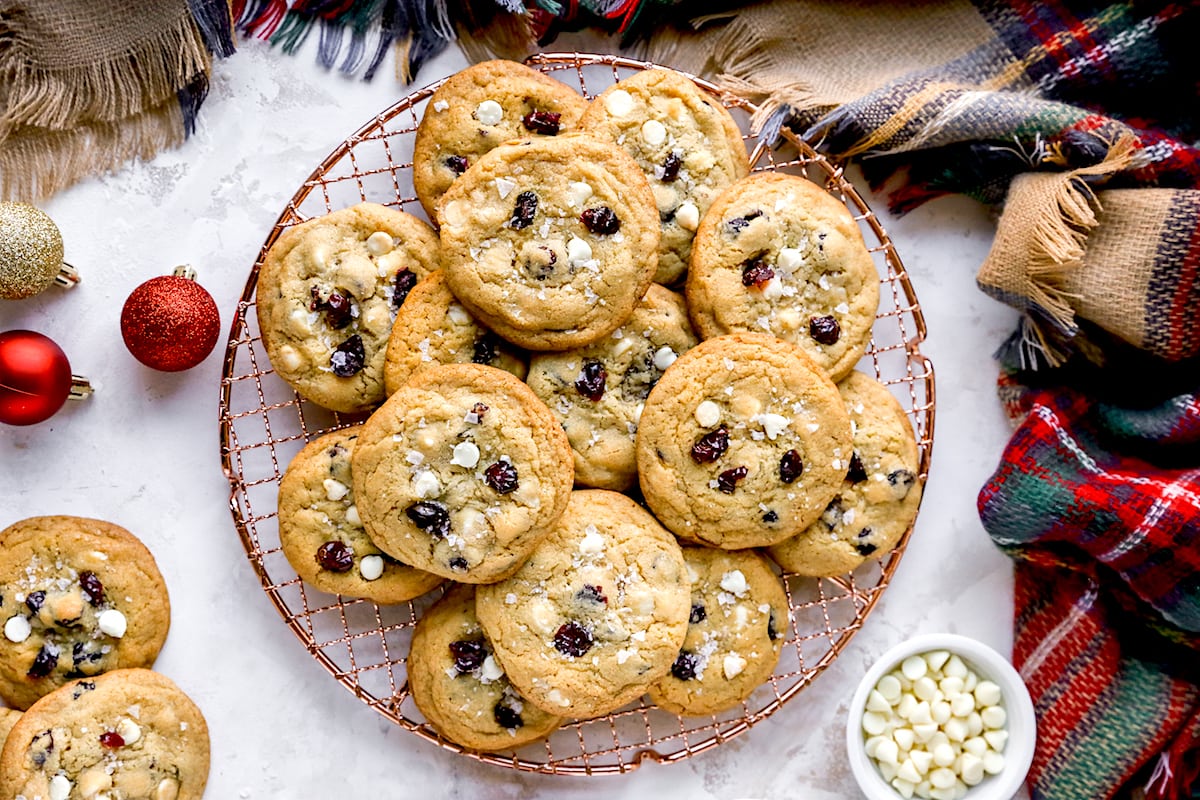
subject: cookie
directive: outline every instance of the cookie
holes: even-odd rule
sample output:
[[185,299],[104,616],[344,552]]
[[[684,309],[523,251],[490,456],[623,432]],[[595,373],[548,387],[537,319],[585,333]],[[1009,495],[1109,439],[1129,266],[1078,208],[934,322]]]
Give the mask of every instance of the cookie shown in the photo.
[[761,173],[739,181],[719,196],[697,230],[687,282],[687,298],[694,325],[703,338],[736,332],[766,332],[798,344],[836,380],[848,373],[867,349],[879,301],[879,275],[858,228],[846,206],[806,178],[780,173]]
[[655,281],[672,285],[681,281],[685,273],[698,224],[721,191],[749,173],[748,156],[738,125],[720,102],[683,75],[660,69],[649,69],[625,79],[607,89],[590,103],[579,125],[584,131],[617,143],[637,161],[651,184],[662,228]]
[[409,294],[398,314],[387,345],[384,369],[384,381],[387,394],[392,394],[418,369],[428,365],[456,363],[475,363],[498,367],[524,380],[528,371],[527,357],[482,325],[455,299],[446,282],[444,271],[439,270],[423,278]]
[[257,282],[257,317],[263,340],[274,371],[303,397],[335,412],[354,413],[366,411],[384,401],[383,371],[386,346],[397,310],[418,280],[438,268],[438,239],[430,227],[416,217],[375,204],[364,203],[307,221],[283,232],[266,254]]
[[33,705],[14,726],[0,756],[0,786],[5,787],[4,797],[50,800],[57,798],[101,798],[137,800],[200,800],[207,782],[210,758],[210,739],[205,719],[191,699],[168,678],[146,669],[121,669],[93,678],[78,679],[59,688]]
[[14,709],[0,708],[0,750],[2,750],[3,745],[12,729],[21,716],[21,712]]
[[514,686],[532,703],[551,713],[588,719],[611,712],[642,695],[648,687],[668,672],[686,635],[690,605],[688,572],[678,543],[648,512],[623,495],[603,490],[574,491],[564,517],[513,577],[478,589],[476,614]]
[[42,516],[19,521],[0,532],[0,618],[5,626],[0,642],[0,695],[9,705],[22,710],[69,680],[127,667],[147,667],[153,664],[166,638],[171,619],[167,589],[152,554],[132,533],[117,525],[100,520],[69,516]]
[[636,446],[640,487],[649,506],[665,526],[684,539],[731,550],[777,543],[804,530],[819,517],[839,489],[852,453],[849,419],[835,385],[800,347],[765,334],[732,334],[705,341],[679,358],[659,381],[647,400],[640,421]]
[[776,668],[788,624],[788,601],[782,583],[765,557],[754,551],[729,551],[703,547],[683,547],[691,585],[691,605],[687,636],[669,674],[649,690],[650,700],[671,713],[691,716],[713,714],[737,705],[766,680]]
[[452,293],[483,323],[509,341],[531,350],[560,350],[583,346],[609,334],[627,319],[655,275],[660,226],[648,183],[635,161],[617,146],[575,134],[502,145],[488,152],[444,194],[437,208],[443,261]]
[[570,444],[554,416],[523,382],[506,372],[479,364],[439,365],[418,371],[369,418],[360,432],[351,463],[358,512],[368,534],[380,549],[419,569],[466,583],[493,582],[513,573],[565,510],[574,477]]
[[309,443],[293,458],[280,482],[278,506],[279,535],[284,555],[301,578],[320,590],[349,597],[363,597],[382,604],[399,603],[418,597],[442,583],[441,577],[415,569],[380,551],[366,534],[359,517],[352,480],[351,459],[361,426],[355,426],[327,434]]
[[876,380],[856,370],[839,383],[838,389],[849,414],[853,433],[853,453],[841,488],[816,522],[799,534],[771,547],[769,553],[785,570],[809,576],[836,576],[848,573],[868,559],[887,556],[911,525],[918,511],[923,485],[919,475],[919,453],[910,421],[893,395]]
[[470,749],[488,751],[513,749],[545,737],[558,727],[562,720],[525,701],[509,681],[494,655],[494,648],[483,631],[475,615],[476,591],[473,586],[455,585],[433,606],[422,615],[415,628],[407,662],[409,688],[416,706],[443,736]]
[[464,171],[497,145],[515,139],[553,136],[574,130],[587,102],[573,89],[561,82],[517,62],[494,60],[473,65],[449,77],[431,96],[415,135],[413,165],[413,180],[418,199],[432,219],[438,200]]
[[651,285],[628,321],[610,335],[586,347],[561,353],[538,354],[531,360],[528,384],[561,421],[573,449],[575,462],[575,481],[579,485],[623,491],[636,484],[636,431],[643,404],[665,369],[681,354],[697,343],[682,297],[661,286]]

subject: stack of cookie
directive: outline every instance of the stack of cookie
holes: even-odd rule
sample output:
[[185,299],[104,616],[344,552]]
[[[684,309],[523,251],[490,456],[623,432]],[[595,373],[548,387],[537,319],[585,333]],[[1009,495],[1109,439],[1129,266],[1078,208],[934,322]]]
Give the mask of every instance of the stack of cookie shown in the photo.
[[148,798],[152,800],[195,800],[203,795],[209,766],[209,740],[206,722],[195,704],[167,678],[150,670],[170,628],[170,607],[165,583],[149,550],[125,528],[99,520],[64,515],[23,519],[0,532],[0,613],[4,628],[0,646],[0,696],[12,708],[0,710],[0,795],[63,800],[69,798]]
[[510,749],[547,735],[564,719],[603,716],[644,695],[674,714],[708,715],[736,706],[773,673],[790,621],[781,570],[814,576],[841,575],[890,551],[912,522],[920,499],[917,450],[906,415],[887,389],[853,368],[867,349],[877,309],[879,278],[856,224],[843,205],[803,177],[750,172],[738,127],[721,104],[676,72],[646,69],[588,102],[563,84],[518,64],[488,61],[449,78],[431,97],[415,138],[413,176],[420,203],[438,227],[382,206],[364,204],[300,224],[281,236],[262,264],[257,300],[260,327],[273,366],[303,397],[339,412],[371,412],[367,420],[312,441],[293,461],[280,483],[279,520],[283,550],[301,577],[321,590],[391,603],[413,599],[446,580],[454,584],[418,622],[408,658],[409,687],[420,710],[445,737],[475,750]]

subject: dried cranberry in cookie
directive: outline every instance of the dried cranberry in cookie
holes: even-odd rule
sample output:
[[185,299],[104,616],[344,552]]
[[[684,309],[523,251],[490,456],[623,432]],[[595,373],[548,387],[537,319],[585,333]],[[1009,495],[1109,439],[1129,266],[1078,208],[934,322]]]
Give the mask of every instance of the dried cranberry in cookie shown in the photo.
[[677,541],[647,512],[626,496],[603,490],[574,491],[566,512],[518,572],[504,581],[477,588],[476,614],[511,682],[529,702],[550,713],[579,718],[599,717],[635,699],[671,669],[687,630],[690,608],[687,570]]
[[774,670],[788,626],[788,601],[781,581],[766,558],[751,550],[729,551],[698,547],[683,547],[691,585],[691,611],[687,635],[670,673],[650,689],[650,697],[657,705],[673,713],[687,715],[708,715],[733,707],[749,696]]
[[826,375],[798,346],[765,334],[734,334],[706,340],[681,356],[662,377],[646,400],[639,425],[636,447],[639,483],[647,504],[663,524],[683,539],[729,549],[765,546],[795,535],[817,520],[836,493],[852,458],[850,423],[836,388]]
[[426,223],[406,213],[369,203],[364,203],[304,222],[283,232],[268,251],[259,274],[256,297],[257,317],[272,368],[302,396],[333,411],[351,413],[368,410],[383,401],[385,351],[396,314],[418,279],[438,268],[438,237]]
[[442,578],[404,564],[377,548],[363,529],[353,488],[351,460],[362,426],[353,426],[324,435],[307,444],[290,462],[280,482],[278,508],[279,535],[283,553],[300,577],[320,590],[349,597],[364,597],[379,603],[400,603],[422,595],[442,583]]
[[475,364],[452,364],[420,369],[377,410],[362,427],[350,463],[358,516],[378,549],[419,569],[464,583],[492,582],[514,572],[561,515],[569,496],[574,471],[569,443],[556,419],[526,385],[505,371]]
[[0,640],[0,695],[8,705],[23,709],[71,679],[126,667],[152,665],[167,635],[170,622],[170,606],[166,588],[151,554],[137,538],[120,526],[99,520],[65,516],[46,516],[21,520],[0,532],[0,620],[4,630]]
[[418,198],[430,217],[434,217],[437,202],[454,181],[491,149],[510,140],[535,136],[552,137],[574,129],[587,103],[573,88],[547,75],[513,61],[494,60],[474,65],[451,76],[432,94],[417,130],[414,145],[413,181]]
[[437,209],[444,267],[450,289],[462,305],[501,337],[533,351],[562,350],[584,346],[602,338],[626,321],[651,282],[657,257],[659,226],[649,185],[635,162],[620,148],[576,133],[500,145],[483,156],[443,195]]
[[561,353],[537,354],[531,362],[528,384],[560,420],[574,451],[576,482],[581,485],[625,491],[636,483],[635,444],[638,420],[646,398],[667,367],[697,342],[689,324],[682,298],[664,287],[652,285],[628,321],[608,336],[586,347]]
[[748,173],[749,168],[746,150],[738,126],[721,103],[679,73],[654,69],[641,72],[615,84],[592,101],[579,124],[584,130],[617,143],[636,160],[651,184],[662,228],[656,281],[668,284],[678,283],[686,271],[694,234],[715,197],[725,188]]
[[715,202],[696,235],[687,284],[687,296],[693,323],[704,338],[735,332],[765,332],[798,344],[837,380],[851,370],[867,348],[878,304],[879,276],[858,228],[846,207],[808,179],[782,173],[763,173],[747,177],[727,189]]
[[883,558],[893,549],[915,519],[924,485],[919,478],[919,454],[912,428],[902,407],[890,392],[875,379],[855,370],[837,385],[852,424],[853,451],[839,492],[828,504],[818,520],[806,530],[769,548],[770,555],[786,570],[809,576],[834,576],[848,573],[870,558]]

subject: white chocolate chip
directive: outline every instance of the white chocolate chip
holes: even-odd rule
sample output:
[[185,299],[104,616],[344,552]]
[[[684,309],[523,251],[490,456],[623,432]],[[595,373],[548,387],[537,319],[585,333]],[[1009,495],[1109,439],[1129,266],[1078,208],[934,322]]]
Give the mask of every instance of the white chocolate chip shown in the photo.
[[[933,701],[938,690],[936,682],[930,676],[926,675],[914,681],[913,688],[914,694],[920,699],[926,701]],[[852,519],[847,520],[845,516],[852,513],[854,509],[850,509],[843,516],[843,521],[847,524],[851,523]]]
[[441,486],[439,480],[433,472],[427,469],[421,469],[416,474],[413,480],[413,490],[416,495],[421,498],[435,497],[441,493]]
[[700,220],[699,210],[695,203],[689,201],[685,201],[677,207],[674,219],[683,229],[693,232],[697,230]]
[[561,707],[565,708],[570,706],[571,702],[557,687],[549,691],[546,697],[548,701]]
[[444,100],[439,100],[433,103],[433,108],[436,112],[440,112],[444,111],[449,108],[449,103]]
[[1003,728],[1006,721],[1006,713],[1002,707],[996,706],[990,706],[985,708],[979,713],[984,726],[992,730]]
[[641,135],[643,139],[648,145],[655,146],[661,145],[666,139],[667,133],[666,129],[661,123],[656,120],[651,119],[644,122],[641,128]]
[[978,683],[973,692],[977,705],[981,707],[992,706],[998,705],[1002,698],[1002,694],[999,686],[992,681],[984,680]]
[[713,401],[705,400],[700,403],[696,408],[694,412],[694,417],[699,425],[707,428],[717,424],[720,418],[720,409]]
[[76,788],[81,798],[85,800],[94,800],[100,793],[112,788],[112,777],[107,773],[103,764],[91,767],[80,774],[76,783]]
[[746,659],[735,653],[726,654],[723,660],[723,671],[726,679],[732,679],[743,671],[747,663]]
[[504,672],[492,654],[488,654],[480,668],[479,678],[480,682],[485,684],[493,682],[504,676]]
[[1005,763],[1005,758],[1001,753],[992,751],[985,754],[982,759],[984,772],[990,775],[994,775],[999,773],[1003,770]]
[[943,672],[950,677],[956,677],[966,680],[968,671],[965,665],[957,655],[952,655],[947,661],[944,667]]
[[634,104],[632,96],[626,91],[622,89],[617,89],[610,92],[605,99],[605,107],[608,113],[617,117],[622,117],[627,115],[633,110]]
[[928,666],[925,660],[919,655],[907,657],[901,664],[901,670],[906,678],[911,681],[915,681],[927,674]]
[[735,569],[725,573],[722,577],[720,583],[721,588],[739,597],[745,594],[749,587],[744,574],[739,570]]
[[365,580],[370,581],[376,580],[383,574],[384,568],[384,562],[383,558],[377,555],[367,555],[360,560],[359,569],[361,577]]
[[1008,737],[1007,731],[1003,730],[989,730],[982,734],[984,739],[993,750],[997,752],[1002,752],[1006,745]]
[[580,552],[587,555],[596,555],[603,552],[605,548],[605,539],[597,530],[594,525],[588,525],[585,529],[585,534],[580,542],[579,547]]
[[123,638],[127,629],[127,621],[125,615],[117,609],[106,609],[97,615],[97,623],[100,630],[104,633],[115,638]]
[[4,627],[5,637],[10,641],[16,643],[24,642],[28,638],[31,633],[31,626],[28,620],[24,616],[16,615],[7,620]]
[[865,707],[869,711],[884,713],[890,713],[891,706],[881,693],[877,689],[873,689],[869,692]]
[[468,213],[464,201],[458,200],[454,200],[445,205],[442,209],[441,217],[444,224],[456,227],[464,225],[468,219]]
[[899,748],[893,740],[889,739],[885,739],[877,745],[875,753],[875,759],[881,764],[896,766],[898,765]]
[[505,177],[497,177],[494,182],[498,194],[501,199],[505,199],[517,188],[518,184],[514,181]]
[[910,751],[915,741],[915,735],[911,728],[897,728],[892,735],[898,746],[903,751]]
[[[898,771],[897,778],[910,783],[911,784],[916,784],[923,780],[911,758],[905,758]],[[901,745],[902,750],[907,749]]]
[[653,356],[653,363],[656,368],[664,371],[675,362],[678,356],[673,349],[668,346],[663,346],[656,351]]
[[587,242],[577,237],[572,237],[567,244],[568,262],[573,265],[577,265],[592,258],[592,249]]
[[390,252],[394,249],[395,245],[392,235],[384,231],[375,231],[366,239],[366,245],[369,252],[374,256],[379,256]]
[[123,717],[117,724],[116,731],[126,745],[130,745],[141,739],[141,729],[136,723],[131,720]]
[[341,501],[349,492],[349,487],[337,480],[331,478],[327,478],[323,480],[323,485],[327,499],[334,501]]
[[953,716],[961,718],[966,718],[975,708],[974,698],[970,694],[962,693],[954,697],[951,701],[951,711]]
[[496,125],[503,119],[503,109],[498,102],[489,99],[482,102],[478,105],[474,113],[475,119],[485,125]]
[[882,695],[891,703],[897,702],[900,698],[902,687],[899,681],[893,675],[886,675],[877,683],[877,688]]
[[572,182],[568,185],[567,196],[567,200],[569,205],[574,208],[582,208],[584,204],[593,194],[593,189],[588,183],[582,182]]
[[873,736],[882,735],[887,728],[888,718],[884,713],[870,711],[863,714],[862,725],[865,732]]
[[777,266],[786,271],[791,272],[802,266],[803,260],[800,250],[784,247],[779,252],[776,261]]
[[781,415],[772,413],[764,413],[753,416],[751,421],[761,425],[766,436],[773,441],[790,425],[790,419]]
[[[950,651],[942,650],[932,651],[924,654],[924,657],[931,671],[937,671],[941,670],[950,656]],[[860,409],[858,413],[862,413]]]
[[471,323],[471,318],[468,312],[460,304],[454,303],[447,308],[447,316],[451,322],[457,325],[465,325]]
[[59,774],[50,779],[49,786],[49,800],[68,800],[72,787],[71,781],[62,774]]
[[345,512],[345,520],[351,525],[357,527],[362,527],[362,522],[357,509],[357,505],[350,505]]
[[478,464],[480,456],[480,451],[477,445],[469,441],[463,441],[453,447],[453,455],[450,463],[459,466],[469,469],[473,468]]

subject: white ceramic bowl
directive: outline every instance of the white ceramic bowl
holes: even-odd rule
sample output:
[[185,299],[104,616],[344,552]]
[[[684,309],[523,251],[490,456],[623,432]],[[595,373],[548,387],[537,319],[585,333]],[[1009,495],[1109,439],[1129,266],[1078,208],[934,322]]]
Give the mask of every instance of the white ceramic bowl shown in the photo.
[[1007,659],[995,650],[971,638],[952,634],[927,634],[910,639],[888,650],[865,674],[850,703],[846,732],[847,753],[852,772],[864,795],[870,800],[901,800],[901,795],[883,778],[872,759],[866,754],[862,720],[868,695],[881,678],[909,656],[939,650],[946,650],[956,655],[982,679],[991,680],[1001,688],[1007,719],[1008,740],[1003,753],[1006,765],[998,774],[989,776],[968,791],[963,800],[1009,800],[1017,793],[1031,765],[1036,737],[1036,719],[1032,702],[1025,684]]

